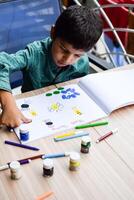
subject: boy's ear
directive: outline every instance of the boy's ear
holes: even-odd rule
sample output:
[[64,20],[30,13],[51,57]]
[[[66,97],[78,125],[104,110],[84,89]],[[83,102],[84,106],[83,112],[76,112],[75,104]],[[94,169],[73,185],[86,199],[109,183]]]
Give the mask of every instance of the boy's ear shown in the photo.
[[52,40],[56,39],[55,38],[55,27],[54,24],[51,28],[50,35]]

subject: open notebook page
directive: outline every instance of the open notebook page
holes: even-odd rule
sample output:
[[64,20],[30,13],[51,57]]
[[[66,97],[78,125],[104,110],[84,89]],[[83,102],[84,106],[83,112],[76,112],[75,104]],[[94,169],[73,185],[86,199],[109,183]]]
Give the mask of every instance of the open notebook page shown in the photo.
[[134,71],[133,69],[131,70],[114,71],[103,73],[99,73],[88,75],[82,78],[78,83],[81,88],[86,91],[86,92],[102,109],[108,114],[112,112],[114,110],[120,107],[134,103]]

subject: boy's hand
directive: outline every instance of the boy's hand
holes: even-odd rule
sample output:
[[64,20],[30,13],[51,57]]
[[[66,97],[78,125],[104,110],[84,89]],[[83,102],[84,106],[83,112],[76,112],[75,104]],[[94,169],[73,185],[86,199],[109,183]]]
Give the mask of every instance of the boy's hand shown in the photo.
[[15,100],[11,93],[8,92],[3,90],[0,90],[0,100],[2,107],[2,112],[0,116],[0,125],[5,125],[12,128],[18,127],[21,123],[27,123],[31,122],[31,119],[26,118],[21,112],[16,105]]

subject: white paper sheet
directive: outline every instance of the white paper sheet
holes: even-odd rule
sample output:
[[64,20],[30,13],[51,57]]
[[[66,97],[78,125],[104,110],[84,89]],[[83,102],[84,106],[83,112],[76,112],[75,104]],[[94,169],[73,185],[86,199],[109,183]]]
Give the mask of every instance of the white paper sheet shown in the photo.
[[113,71],[105,73],[98,73],[86,76],[81,79],[79,83],[80,87],[87,92],[92,99],[108,114],[109,114],[114,110],[123,106],[133,104],[134,102],[134,70],[123,70],[121,71]]
[[[48,136],[52,134],[67,130],[74,127],[78,125],[84,124],[101,118],[106,116],[105,112],[91,99],[88,96],[77,84],[71,84],[73,85],[66,86],[65,85],[64,90],[58,90],[61,92],[58,94],[53,94],[54,91],[57,91],[57,89],[52,90],[48,92],[47,93],[52,93],[52,96],[46,96],[46,93],[32,97],[20,99],[21,100],[17,100],[17,104],[18,106],[24,114],[26,116],[30,118],[32,118],[32,122],[26,125],[27,126],[29,130],[30,138],[29,140],[25,142],[21,141],[22,143],[26,143],[37,139],[43,137]],[[23,103],[25,103],[29,104],[29,109],[25,110],[20,108]],[[16,131],[17,136],[20,138],[19,133],[20,132]],[[52,122],[52,125],[47,125],[48,122]],[[65,99],[64,100],[63,95],[65,95]]]

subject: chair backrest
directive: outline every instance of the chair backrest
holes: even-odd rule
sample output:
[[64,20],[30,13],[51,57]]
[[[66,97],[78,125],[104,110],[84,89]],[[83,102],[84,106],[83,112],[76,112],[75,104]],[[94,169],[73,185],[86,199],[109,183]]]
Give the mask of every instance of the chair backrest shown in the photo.
[[[111,66],[116,67],[132,63],[134,62],[134,56],[133,52],[134,52],[133,47],[131,42],[131,46],[132,47],[128,46],[128,42],[133,40],[134,32],[134,27],[133,23],[129,24],[129,20],[130,18],[132,23],[134,18],[133,15],[134,13],[131,13],[128,11],[134,9],[134,5],[133,0],[92,0],[93,6],[92,6],[95,10],[100,12],[104,23],[103,33],[102,36],[99,41],[103,44],[103,48],[100,48],[100,44],[98,45],[99,49],[96,44],[95,47],[92,52],[100,58],[105,58],[108,62],[108,65],[110,62],[110,66],[107,69],[111,68]],[[92,55],[91,56],[91,61],[95,60],[94,59]],[[80,0],[74,0],[76,2]],[[99,66],[100,64],[100,59],[99,60]],[[96,49],[98,49],[99,50],[97,52]],[[96,63],[96,59],[95,62],[93,63]],[[106,67],[101,67],[104,68]]]
[[[116,28],[127,28],[128,26],[129,11],[126,7],[122,6],[116,7],[108,7],[108,5],[110,5],[114,3],[112,2],[119,3],[119,1],[115,0],[116,1],[110,0],[99,0],[99,2],[101,6],[106,5],[107,5],[107,6],[104,10],[111,22],[115,29]],[[126,46],[126,42],[127,32],[123,31],[125,32],[119,32],[118,34],[124,46]],[[117,40],[115,36],[112,31],[109,31],[104,34],[107,34],[113,41],[117,41]],[[104,29],[107,28],[109,28],[109,26],[107,22],[103,16],[104,25]]]
[[[36,40],[39,40],[49,36],[49,34],[51,27],[55,22],[56,19],[59,15],[61,11],[60,2],[59,0],[25,0],[4,0],[0,2],[0,51],[5,51],[9,53],[14,53],[19,50],[25,48],[27,44]],[[11,77],[11,86],[12,88],[17,86],[21,84],[22,78],[22,74],[17,72],[17,74],[12,74]]]
[[[134,47],[133,43],[134,39],[134,32],[128,32],[127,39],[126,50],[128,54],[130,54],[134,55]],[[134,30],[134,12],[129,12],[129,13],[128,28]]]
[[[110,43],[109,48],[113,55],[116,65],[116,66],[125,64],[129,63],[128,64],[132,63],[134,58],[134,54],[129,55],[127,50],[128,42],[128,35],[130,35],[130,31],[133,35],[134,33],[134,29],[130,29],[129,25],[129,21],[130,9],[131,11],[134,7],[133,0],[99,0],[100,6],[98,7],[101,7],[101,12],[103,8],[103,10],[102,14],[104,22],[104,30],[105,40],[108,45]],[[104,14],[104,13],[104,11],[107,16],[107,19]],[[109,18],[110,23],[108,21]],[[97,0],[93,0],[95,1]],[[110,40],[111,38],[111,42]],[[131,57],[131,61],[130,59]]]

